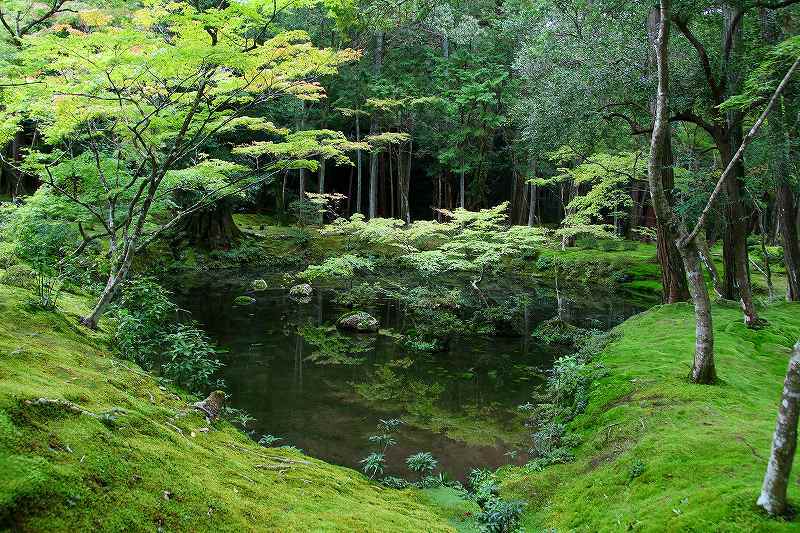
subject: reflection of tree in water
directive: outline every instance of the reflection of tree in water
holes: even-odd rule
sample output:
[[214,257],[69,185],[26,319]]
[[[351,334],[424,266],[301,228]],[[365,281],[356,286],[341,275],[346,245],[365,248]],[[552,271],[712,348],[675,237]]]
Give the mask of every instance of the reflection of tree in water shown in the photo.
[[316,326],[306,325],[297,328],[298,340],[302,345],[304,340],[315,349],[305,360],[320,365],[359,365],[366,361],[366,357],[357,357],[353,354],[363,354],[375,349],[375,337],[357,337],[343,334],[337,331],[335,327],[329,326]]

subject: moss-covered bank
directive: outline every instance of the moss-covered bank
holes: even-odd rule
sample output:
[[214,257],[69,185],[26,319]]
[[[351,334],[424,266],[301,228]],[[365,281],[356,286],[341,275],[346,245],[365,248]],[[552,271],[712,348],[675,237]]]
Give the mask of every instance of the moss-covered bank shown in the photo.
[[[686,381],[691,362],[693,335],[692,309],[688,304],[659,306],[620,325],[620,336],[599,358],[609,373],[594,383],[587,411],[570,425],[583,439],[573,463],[548,467],[539,472],[518,468],[504,471],[503,495],[523,498],[530,502],[525,520],[527,531],[538,531],[545,527],[561,531],[777,531],[800,530],[800,524],[773,520],[760,513],[755,505],[767,459],[783,380],[791,347],[800,337],[800,304],[777,304],[762,311],[771,324],[761,331],[746,330],[736,307],[714,307],[718,373],[722,381],[717,386],[693,386]],[[800,488],[792,482],[790,500],[800,503]]]
[[[189,407],[189,400],[180,392],[160,387],[155,379],[128,362],[113,358],[108,349],[106,333],[90,333],[76,325],[78,313],[87,311],[87,301],[67,294],[62,301],[63,314],[33,310],[25,304],[25,290],[0,285],[0,530],[43,531],[81,531],[98,530],[157,531],[448,531],[453,529],[447,518],[458,512],[433,508],[421,492],[390,490],[371,484],[356,472],[317,461],[292,451],[261,448],[227,423],[218,422],[206,430],[206,421]],[[30,404],[40,398],[71,401],[73,407]],[[90,414],[73,413],[75,405]]]

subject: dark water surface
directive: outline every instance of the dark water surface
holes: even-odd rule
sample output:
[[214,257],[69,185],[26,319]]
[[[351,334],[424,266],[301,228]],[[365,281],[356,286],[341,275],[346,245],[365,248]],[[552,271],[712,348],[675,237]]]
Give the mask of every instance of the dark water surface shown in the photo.
[[[530,400],[532,391],[559,352],[556,348],[538,345],[529,335],[484,338],[467,336],[453,341],[448,352],[429,355],[410,354],[398,341],[395,333],[404,329],[404,315],[395,301],[385,301],[367,310],[381,321],[381,332],[373,335],[338,334],[333,327],[336,319],[349,309],[336,303],[334,289],[316,289],[309,303],[293,302],[286,289],[271,289],[261,292],[248,291],[251,279],[266,278],[270,286],[280,286],[278,277],[237,273],[219,277],[195,277],[176,284],[179,302],[225,351],[223,376],[234,407],[241,408],[257,420],[251,424],[257,438],[266,433],[283,438],[278,445],[293,445],[324,461],[356,468],[372,448],[367,438],[378,433],[376,428],[379,418],[401,418],[405,422],[396,436],[398,443],[387,455],[388,473],[409,477],[403,465],[404,457],[420,451],[430,451],[440,462],[441,470],[462,481],[471,468],[525,462],[528,438],[517,406]],[[576,325],[601,329],[612,327],[640,310],[616,294],[584,290],[580,292],[560,290],[561,316]],[[519,331],[530,331],[541,321],[554,317],[560,311],[555,293],[550,287],[494,287],[493,296],[526,293],[532,301],[519,321]],[[244,293],[255,297],[256,303],[240,308],[233,300]]]

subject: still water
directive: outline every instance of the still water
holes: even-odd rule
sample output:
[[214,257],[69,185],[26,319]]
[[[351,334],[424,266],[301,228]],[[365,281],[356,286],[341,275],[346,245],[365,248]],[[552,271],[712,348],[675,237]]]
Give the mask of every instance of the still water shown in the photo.
[[[266,278],[270,286],[279,286],[278,280],[262,274],[231,273],[217,278],[200,277],[178,283],[178,301],[226,353],[221,356],[226,365],[222,372],[233,407],[243,409],[257,421],[250,423],[255,439],[266,433],[281,438],[276,445],[293,445],[327,462],[358,468],[360,460],[373,451],[368,437],[377,434],[378,419],[399,418],[404,421],[387,456],[387,474],[409,476],[403,465],[406,456],[421,451],[431,451],[449,477],[463,480],[472,468],[525,462],[528,437],[518,406],[528,401],[533,390],[560,352],[559,348],[539,345],[529,334],[499,337],[464,337],[453,340],[447,352],[425,355],[409,353],[396,336],[405,326],[405,316],[397,302],[386,300],[364,309],[380,320],[382,330],[375,334],[362,335],[338,333],[332,325],[348,308],[337,303],[335,289],[317,288],[308,303],[297,303],[281,287],[259,292],[249,291],[251,279]],[[529,332],[541,321],[559,315],[578,326],[608,329],[641,310],[618,295],[606,292],[561,290],[557,300],[555,291],[545,286],[502,286],[489,289],[495,298],[524,291],[531,300],[517,324],[519,332]],[[236,306],[233,299],[246,293],[257,300],[250,306]]]

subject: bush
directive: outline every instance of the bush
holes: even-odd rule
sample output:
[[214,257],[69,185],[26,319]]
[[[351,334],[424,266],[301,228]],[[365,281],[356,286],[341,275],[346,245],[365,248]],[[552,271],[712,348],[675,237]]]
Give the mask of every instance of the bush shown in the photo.
[[476,503],[481,507],[482,511],[477,517],[482,526],[482,531],[502,533],[516,531],[518,527],[519,519],[524,509],[524,503],[519,501],[508,501],[499,497],[498,484],[495,474],[489,471],[481,469],[470,471],[469,480]]
[[[174,331],[164,337],[164,343],[167,348],[164,354],[168,358],[162,367],[162,375],[167,378],[184,386],[193,391],[203,390],[213,383],[212,378],[216,371],[224,365],[216,359],[217,351],[203,332],[192,324],[178,324]],[[219,386],[219,382],[214,385]]]
[[15,252],[15,247],[13,243],[5,242],[0,242],[0,269],[7,269],[12,266],[17,264],[19,260]]
[[151,278],[143,277],[130,280],[123,289],[122,296],[116,310],[117,325],[115,339],[122,356],[132,360],[148,370],[159,367],[163,376],[194,392],[204,391],[212,387],[219,388],[221,384],[212,377],[223,364],[216,357],[217,351],[204,334],[195,324],[180,324],[177,319],[177,307],[170,299],[170,294]]
[[520,518],[524,510],[525,506],[524,502],[516,500],[509,501],[498,498],[494,498],[489,500],[483,508],[482,512],[478,516],[478,520],[482,525],[484,531],[491,533],[505,533],[517,531]]
[[20,288],[34,290],[36,287],[36,272],[29,266],[25,264],[18,264],[12,265],[0,276],[0,283]]
[[420,452],[409,456],[406,460],[406,464],[409,470],[419,474],[423,477],[432,473],[438,465],[438,461],[433,456],[430,452]]

